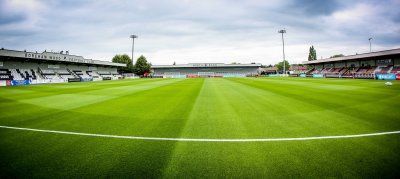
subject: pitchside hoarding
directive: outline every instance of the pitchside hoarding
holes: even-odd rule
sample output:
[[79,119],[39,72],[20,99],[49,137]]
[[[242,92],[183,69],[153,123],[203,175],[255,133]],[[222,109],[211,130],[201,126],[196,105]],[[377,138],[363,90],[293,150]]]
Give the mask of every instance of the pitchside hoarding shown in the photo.
[[30,81],[28,80],[12,80],[11,83],[12,86],[23,85],[29,85],[30,83]]
[[7,86],[7,81],[5,80],[0,80],[0,86]]
[[313,74],[313,77],[316,78],[323,78],[324,77],[323,74]]
[[79,78],[68,78],[68,82],[79,82],[82,80]]
[[396,75],[392,73],[388,73],[390,74],[376,74],[376,79],[381,80],[396,80]]

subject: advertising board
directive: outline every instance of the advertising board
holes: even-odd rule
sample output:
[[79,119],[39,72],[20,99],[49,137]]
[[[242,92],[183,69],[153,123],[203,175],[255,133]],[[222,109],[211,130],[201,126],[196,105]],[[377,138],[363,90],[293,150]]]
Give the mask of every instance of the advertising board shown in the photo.
[[376,79],[381,80],[396,80],[396,75],[392,73],[388,73],[390,74],[376,74]]

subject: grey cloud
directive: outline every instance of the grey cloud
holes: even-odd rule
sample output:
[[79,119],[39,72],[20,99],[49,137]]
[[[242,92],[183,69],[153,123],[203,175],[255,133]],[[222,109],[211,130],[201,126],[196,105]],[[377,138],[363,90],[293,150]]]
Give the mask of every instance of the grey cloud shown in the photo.
[[[268,63],[273,63],[281,53],[276,51],[264,52],[265,49],[280,46],[280,39],[277,30],[285,27],[289,31],[286,35],[289,49],[301,46],[307,51],[307,47],[302,46],[324,44],[324,49],[327,44],[334,46],[342,44],[348,44],[350,48],[356,48],[365,43],[366,36],[375,35],[375,43],[384,46],[395,46],[400,44],[399,36],[394,33],[400,29],[398,12],[390,1],[364,1],[358,0],[349,2],[343,0],[333,1],[305,0],[297,1],[293,0],[283,1],[259,1],[255,0],[243,1],[180,1],[176,0],[124,1],[83,1],[77,0],[65,1],[46,1],[47,8],[38,14],[39,20],[34,24],[32,29],[21,26],[13,25],[13,23],[21,23],[29,19],[28,14],[10,11],[15,16],[7,16],[0,13],[0,46],[12,46],[18,49],[33,48],[40,48],[64,50],[68,49],[81,55],[101,53],[104,58],[110,58],[117,52],[128,53],[130,49],[129,34],[134,33],[138,35],[137,53],[147,53],[154,65],[165,59],[170,59],[174,56],[189,56],[187,55],[171,55],[175,53],[184,53],[197,49],[213,49],[206,52],[205,56],[224,62],[228,59],[218,59],[221,55],[217,48],[225,49],[250,49],[250,51],[242,50],[235,50],[235,54]],[[381,21],[391,28],[385,32],[375,32],[379,28],[379,24],[370,24],[374,28],[348,27],[333,26],[334,22],[327,21],[331,15],[345,9],[350,9],[358,3],[364,3],[379,7],[383,9],[376,19],[366,21],[371,22]],[[307,55],[291,55],[289,50],[288,54],[293,60],[300,61]],[[170,56],[159,57],[162,51],[170,52]],[[262,50],[257,52],[251,50],[252,45]],[[264,51],[259,47],[265,45]],[[182,61],[190,59],[175,59]],[[4,29],[7,23],[8,28]],[[151,59],[153,55],[156,59]]]
[[341,8],[341,4],[339,3],[335,0],[295,0],[291,6],[287,9],[292,11],[295,10],[300,10],[302,14],[303,13],[307,15],[328,15],[332,13]]

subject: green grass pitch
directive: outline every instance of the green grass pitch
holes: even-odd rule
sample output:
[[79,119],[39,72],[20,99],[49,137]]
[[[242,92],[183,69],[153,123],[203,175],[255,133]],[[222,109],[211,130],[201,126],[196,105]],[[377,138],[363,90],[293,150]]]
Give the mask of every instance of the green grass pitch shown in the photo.
[[[384,81],[368,80],[283,78],[208,78],[206,79],[144,79],[10,87],[0,87],[0,125],[38,129],[100,134],[171,138],[243,139],[264,138],[284,138],[346,135],[396,131],[400,131],[400,83],[396,80],[392,86],[385,86]],[[400,176],[400,134],[353,138],[295,141],[249,142],[201,142],[136,140],[60,134],[28,131],[0,128],[0,177],[25,177],[68,178],[91,177],[154,177],[177,178],[200,177],[227,178],[294,177],[311,178],[330,177],[368,177],[395,178]]]

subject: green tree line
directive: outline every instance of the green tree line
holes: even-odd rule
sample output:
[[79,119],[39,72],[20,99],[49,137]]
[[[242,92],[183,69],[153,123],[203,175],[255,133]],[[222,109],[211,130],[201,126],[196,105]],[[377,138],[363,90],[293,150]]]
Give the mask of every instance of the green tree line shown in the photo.
[[119,69],[118,70],[123,73],[135,73],[135,74],[140,76],[146,74],[146,73],[150,73],[151,63],[148,62],[146,58],[142,55],[137,59],[135,64],[133,66],[133,63],[131,59],[128,54],[124,54],[120,55],[118,54],[113,57],[112,62],[116,63],[120,63],[128,65],[125,67],[119,67]]

